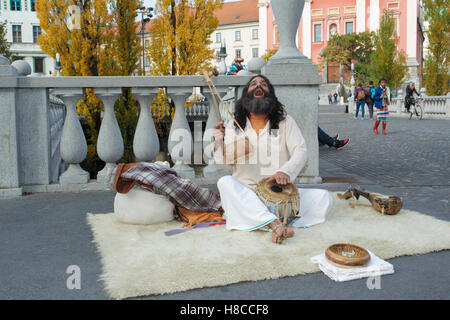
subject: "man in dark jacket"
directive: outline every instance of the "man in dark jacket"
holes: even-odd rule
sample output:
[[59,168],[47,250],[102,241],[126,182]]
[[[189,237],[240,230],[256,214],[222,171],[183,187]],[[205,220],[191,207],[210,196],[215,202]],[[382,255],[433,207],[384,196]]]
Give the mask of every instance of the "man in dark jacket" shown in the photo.
[[409,114],[411,105],[415,104],[415,100],[413,96],[413,95],[415,92],[417,96],[421,96],[420,95],[415,88],[415,86],[414,82],[412,82],[406,87],[405,106],[407,111]]
[[373,119],[373,111],[374,102],[373,98],[375,93],[375,88],[373,84],[373,81],[369,81],[369,85],[367,88],[367,92],[368,94],[365,101],[368,107],[369,111],[370,119]]

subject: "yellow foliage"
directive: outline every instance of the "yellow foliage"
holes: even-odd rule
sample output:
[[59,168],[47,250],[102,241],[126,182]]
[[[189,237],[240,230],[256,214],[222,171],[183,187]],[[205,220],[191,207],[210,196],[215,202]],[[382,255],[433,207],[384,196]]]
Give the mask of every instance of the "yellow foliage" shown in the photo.
[[[157,0],[155,10],[157,18],[153,20],[150,32],[150,40],[152,45],[148,48],[147,53],[151,61],[150,70],[150,75],[200,75],[203,69],[212,70],[212,62],[215,57],[214,50],[208,47],[211,43],[210,36],[218,26],[218,20],[214,15],[214,11],[222,5],[220,0],[196,0],[192,1],[184,0]],[[159,122],[163,118],[154,115],[168,110],[168,97],[159,94],[152,104],[152,110],[155,121]],[[193,105],[193,101],[186,101],[185,109]]]

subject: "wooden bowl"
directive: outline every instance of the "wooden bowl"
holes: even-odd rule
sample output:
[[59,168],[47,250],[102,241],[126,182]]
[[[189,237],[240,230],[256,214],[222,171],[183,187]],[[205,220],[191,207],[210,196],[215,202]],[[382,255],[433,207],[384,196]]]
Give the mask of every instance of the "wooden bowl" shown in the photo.
[[355,245],[349,244],[339,243],[332,245],[326,249],[325,254],[328,260],[339,267],[361,267],[365,265],[369,262],[370,258],[369,252],[365,249]]

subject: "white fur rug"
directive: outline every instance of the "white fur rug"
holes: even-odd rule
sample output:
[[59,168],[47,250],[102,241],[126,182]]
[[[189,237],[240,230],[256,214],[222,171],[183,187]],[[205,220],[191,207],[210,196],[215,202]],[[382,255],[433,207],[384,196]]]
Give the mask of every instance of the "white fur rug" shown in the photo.
[[[319,271],[318,267],[310,262],[310,258],[323,252],[331,244],[341,242],[356,244],[370,250],[382,259],[387,259],[404,255],[416,255],[450,248],[450,223],[412,211],[403,210],[394,216],[382,216],[373,209],[368,207],[349,208],[348,201],[341,200],[333,193],[334,203],[325,223],[306,229],[295,229],[295,236],[287,240],[281,245],[271,243],[271,233],[262,231],[227,231],[224,225],[195,229],[169,237],[165,236],[165,231],[182,227],[182,223],[175,221],[158,225],[144,226],[129,225],[117,222],[113,214],[87,214],[87,220],[93,232],[94,237],[103,265],[103,273],[101,277],[110,296],[117,299],[139,296],[172,293],[196,288],[220,286],[245,281],[253,281],[305,274]],[[360,198],[359,203],[369,203]]]

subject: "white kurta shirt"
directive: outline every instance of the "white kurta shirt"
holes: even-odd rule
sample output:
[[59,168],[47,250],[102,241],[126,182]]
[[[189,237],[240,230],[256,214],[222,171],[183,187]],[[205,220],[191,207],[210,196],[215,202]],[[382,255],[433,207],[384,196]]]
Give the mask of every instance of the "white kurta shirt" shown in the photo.
[[[244,130],[250,141],[251,146],[249,159],[240,161],[235,164],[229,164],[225,163],[222,147],[217,148],[214,152],[214,159],[216,163],[227,169],[231,168],[233,177],[250,186],[256,185],[262,178],[271,176],[277,172],[282,172],[286,174],[290,177],[292,183],[307,162],[307,150],[305,141],[301,132],[294,119],[287,114],[285,119],[279,123],[279,129],[273,130],[269,135],[270,122],[268,121],[265,127],[258,136],[248,119]],[[244,138],[246,136],[238,129],[236,129],[233,121],[229,121],[225,129],[224,145],[234,142]]]

